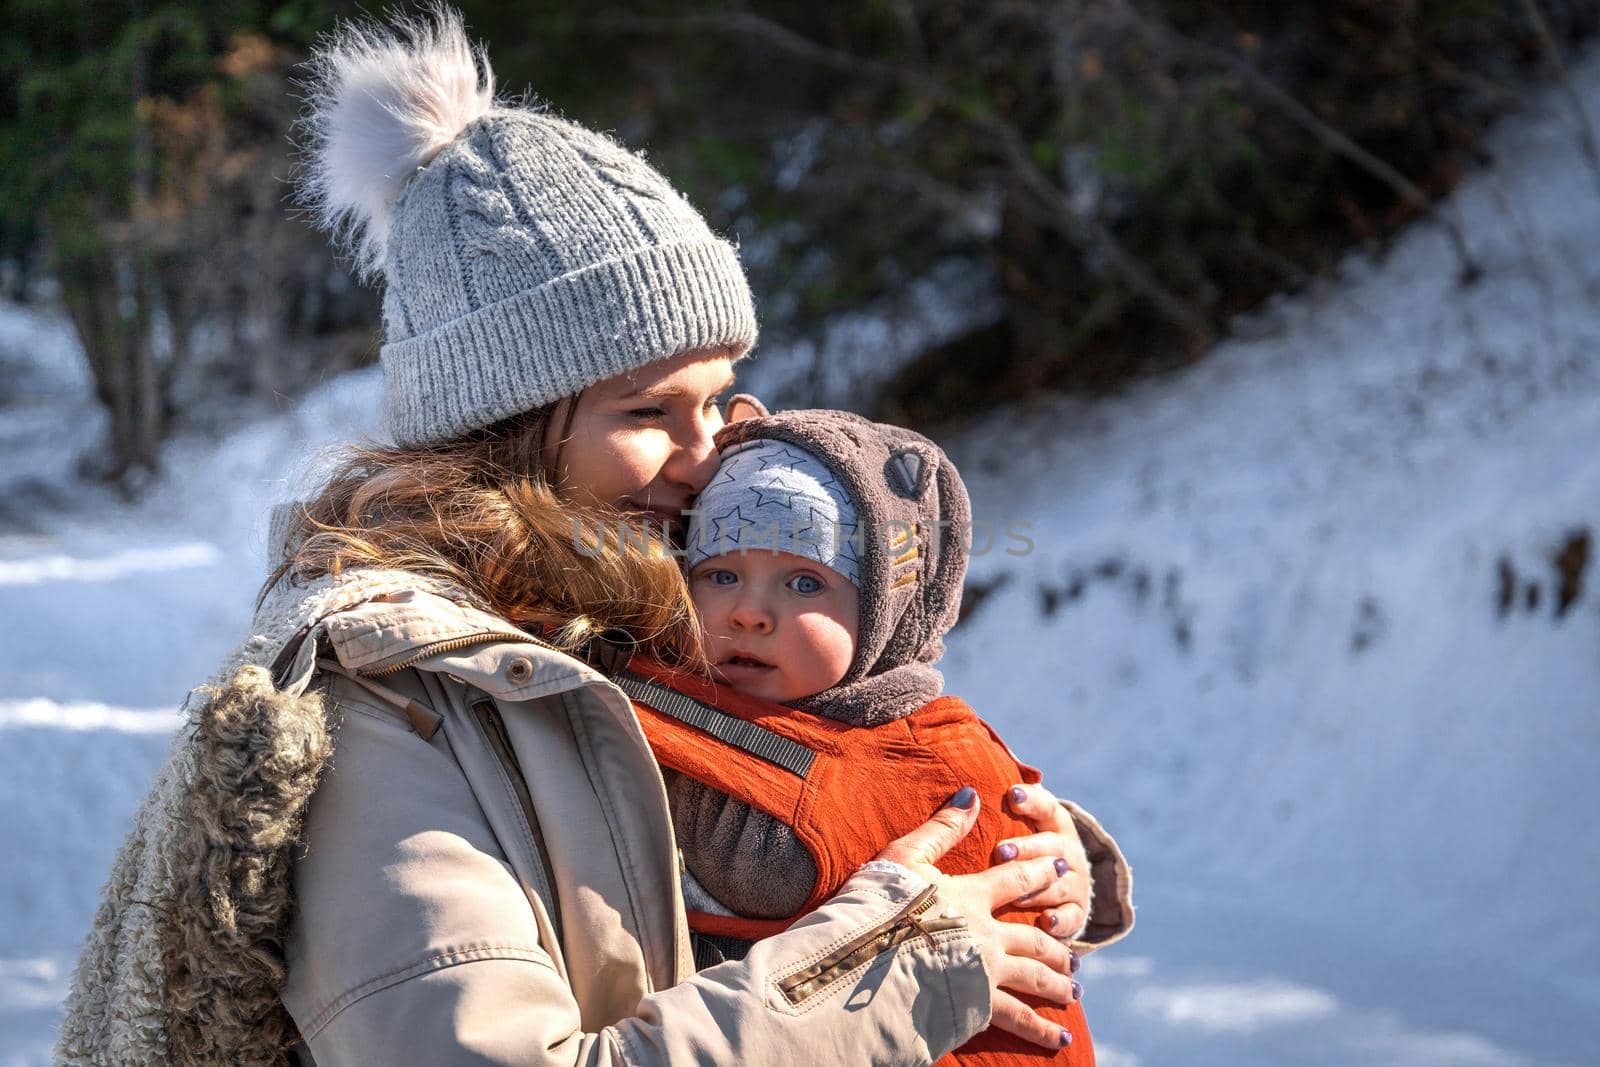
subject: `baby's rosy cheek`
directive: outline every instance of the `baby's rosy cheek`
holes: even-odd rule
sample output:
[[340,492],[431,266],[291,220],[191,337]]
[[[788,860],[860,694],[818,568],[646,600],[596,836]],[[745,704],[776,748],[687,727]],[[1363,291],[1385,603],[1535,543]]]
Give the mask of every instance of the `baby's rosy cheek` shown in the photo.
[[690,599],[694,604],[694,612],[704,628],[713,637],[724,637],[728,631],[728,613],[718,606],[717,594],[708,592],[691,595]]
[[696,593],[691,593],[691,602],[695,612],[702,626],[710,632],[715,627],[721,625],[712,598]]

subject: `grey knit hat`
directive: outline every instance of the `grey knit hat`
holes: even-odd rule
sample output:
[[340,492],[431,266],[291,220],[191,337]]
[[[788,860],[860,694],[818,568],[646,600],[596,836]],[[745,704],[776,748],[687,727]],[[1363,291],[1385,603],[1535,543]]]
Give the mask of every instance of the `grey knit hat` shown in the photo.
[[469,43],[457,13],[440,7],[425,21],[348,25],[312,59],[304,191],[322,223],[351,247],[363,277],[383,279],[384,365],[389,430],[403,447],[437,443],[577,392],[615,374],[691,349],[725,346],[736,358],[750,350],[757,332],[752,296],[735,252],[645,159],[600,134],[532,107],[497,105],[487,58]]

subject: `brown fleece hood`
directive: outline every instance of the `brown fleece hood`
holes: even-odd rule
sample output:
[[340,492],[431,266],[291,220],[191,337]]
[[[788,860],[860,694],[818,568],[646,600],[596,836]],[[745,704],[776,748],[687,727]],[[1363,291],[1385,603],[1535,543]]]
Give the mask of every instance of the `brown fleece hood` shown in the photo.
[[860,624],[855,656],[841,683],[826,691],[792,702],[792,706],[856,725],[870,726],[902,717],[940,694],[943,678],[933,666],[943,653],[943,638],[957,620],[968,555],[970,502],[956,468],[936,444],[914,431],[870,421],[853,413],[819,408],[753,416],[729,423],[715,436],[719,451],[753,440],[772,439],[798,446],[816,457],[837,477],[856,510],[860,532]]

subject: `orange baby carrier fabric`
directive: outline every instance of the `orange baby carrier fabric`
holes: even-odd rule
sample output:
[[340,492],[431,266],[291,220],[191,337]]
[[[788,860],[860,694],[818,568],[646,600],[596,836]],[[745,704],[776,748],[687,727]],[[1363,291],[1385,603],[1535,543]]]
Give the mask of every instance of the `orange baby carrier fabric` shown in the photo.
[[[681,706],[669,696],[618,679],[632,697],[640,722],[660,764],[697,779],[791,826],[814,859],[819,876],[802,912],[785,920],[748,919],[689,910],[689,925],[694,932],[754,940],[779,932],[832,896],[848,877],[892,840],[916,828],[963,785],[975,786],[982,802],[977,826],[938,864],[947,874],[973,873],[986,869],[1000,840],[1030,834],[1033,827],[1005,811],[1004,792],[1012,783],[1040,781],[1037,770],[1018,763],[992,729],[957,697],[940,696],[906,717],[872,728],[855,727],[748,696],[699,677],[675,671],[645,656],[633,656],[628,673],[669,688],[757,728],[764,740],[752,744],[737,736],[739,727],[718,731],[740,743],[731,743],[686,720],[652,705]],[[1092,1041],[1079,1004],[1064,1008],[1037,1003],[1043,1014],[1073,1033],[1071,1045],[1059,1051],[1047,1050],[991,1029],[939,1062],[986,1067],[1051,1061],[1081,1067],[1094,1064]],[[1036,912],[1009,907],[998,914],[1009,921],[1032,922]]]

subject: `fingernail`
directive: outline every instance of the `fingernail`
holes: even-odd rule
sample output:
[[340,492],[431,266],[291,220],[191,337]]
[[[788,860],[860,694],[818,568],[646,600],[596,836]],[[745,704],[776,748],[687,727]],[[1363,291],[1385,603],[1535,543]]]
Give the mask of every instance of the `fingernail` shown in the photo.
[[1080,983],[1076,979],[1072,980],[1072,985],[1074,1001],[1082,1000],[1083,989]]
[[1063,1029],[1060,1036],[1060,1045],[1064,1048],[1070,1046],[1073,1039],[1070,1031]]
[[962,809],[970,809],[977,798],[976,790],[970,786],[965,786],[950,798],[948,805]]
[[1081,966],[1081,959],[1076,951],[1069,951],[1070,965],[1070,974],[1076,974]]
[[997,856],[1003,861],[1009,861],[1015,859],[1019,853],[1018,847],[1013,842],[1004,842],[997,847]]
[[1068,862],[1062,858],[1057,858],[1054,862],[1054,866],[1058,877],[1065,876],[1070,869]]
[[1047,923],[1047,927],[1049,931],[1054,932],[1057,928],[1059,924],[1059,917],[1053,913],[1048,916]]
[[1014,786],[1009,791],[1009,796],[1010,802],[1014,805],[1020,805],[1024,803],[1026,799],[1026,792],[1019,786]]

